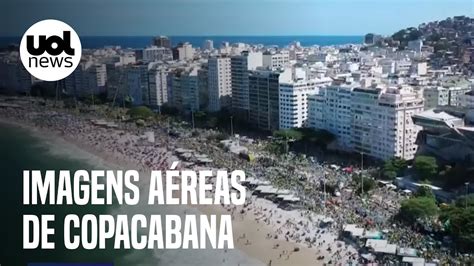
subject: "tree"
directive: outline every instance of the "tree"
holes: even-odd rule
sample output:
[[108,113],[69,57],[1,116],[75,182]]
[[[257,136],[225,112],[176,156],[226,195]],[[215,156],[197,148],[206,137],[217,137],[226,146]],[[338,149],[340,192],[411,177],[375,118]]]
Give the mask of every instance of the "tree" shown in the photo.
[[463,207],[463,208],[467,206],[470,207],[474,207],[474,194],[470,194],[459,197],[456,201],[455,204],[457,207]]
[[362,181],[362,177],[360,175],[356,174],[354,174],[352,178],[354,182],[355,182],[357,187],[356,190],[357,193],[362,193],[362,186],[363,188],[363,192],[366,193],[371,190],[375,188],[376,186],[375,180],[371,178],[364,176]]
[[284,129],[280,130],[274,131],[273,135],[274,137],[288,140],[299,141],[303,139],[303,133],[298,130],[294,129]]
[[393,159],[387,160],[384,164],[382,171],[382,176],[387,179],[391,179],[389,180],[396,179],[394,178],[398,175],[404,174],[403,173],[407,166],[407,162],[404,159],[394,158]]
[[438,166],[435,158],[434,157],[426,156],[417,156],[414,161],[414,167],[420,179],[427,179],[429,180],[433,178],[437,173]]
[[[320,129],[316,130],[311,128],[299,128],[295,129],[291,129],[294,131],[297,131],[301,133],[302,137],[301,141],[304,141],[308,143],[312,143],[320,146],[325,149],[328,144],[332,142],[335,138],[333,134],[328,131]],[[300,137],[299,135],[296,137]]]
[[461,207],[456,204],[441,208],[440,220],[444,223],[447,232],[451,234],[460,249],[466,252],[474,252],[474,206],[470,205],[466,208],[463,203]]
[[137,106],[139,107],[134,107],[128,110],[127,114],[133,119],[147,119],[153,117],[154,115],[153,111],[147,107],[143,106]]
[[278,142],[272,142],[267,145],[266,148],[267,151],[276,155],[280,155],[285,154],[288,149],[286,142],[282,142],[280,141]]
[[415,197],[413,198],[407,199],[401,202],[401,206],[399,212],[400,216],[405,219],[409,222],[415,222],[420,219],[427,219],[432,218],[438,214],[438,208],[434,199],[430,197]]
[[433,193],[431,188],[430,187],[426,185],[423,185],[419,187],[415,194],[416,197],[425,197],[432,198],[434,199],[435,197]]
[[399,158],[392,158],[394,159],[390,160],[395,170],[396,172],[397,170],[397,174],[401,174],[406,168],[407,167],[407,163],[405,159]]
[[217,127],[218,123],[218,119],[215,117],[208,117],[207,121],[206,122],[206,126],[209,128],[213,128]]

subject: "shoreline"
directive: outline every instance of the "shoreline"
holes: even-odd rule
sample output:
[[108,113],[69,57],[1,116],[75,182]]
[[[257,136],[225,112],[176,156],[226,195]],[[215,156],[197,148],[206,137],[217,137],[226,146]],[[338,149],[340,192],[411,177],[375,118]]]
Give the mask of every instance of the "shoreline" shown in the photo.
[[[302,244],[282,239],[275,239],[267,237],[275,233],[272,227],[255,219],[257,216],[247,211],[246,215],[242,215],[240,219],[233,219],[234,246],[237,250],[241,251],[249,257],[257,260],[266,265],[310,265],[318,262],[317,257],[322,254],[329,256],[329,253],[319,251]],[[107,165],[115,167],[119,169],[135,169],[142,173],[149,170],[139,167],[125,158],[121,159],[116,156],[111,155],[106,151],[100,151],[83,141],[65,136],[47,128],[36,127],[27,123],[13,121],[0,117],[0,124],[23,128],[31,133],[37,133],[36,137],[58,144],[64,148],[72,148],[98,158]],[[191,208],[199,212],[207,215],[216,214],[227,214],[230,212],[225,208],[231,206],[209,205],[183,205],[184,207]],[[245,240],[240,237],[245,235]],[[299,250],[294,252],[295,248]]]

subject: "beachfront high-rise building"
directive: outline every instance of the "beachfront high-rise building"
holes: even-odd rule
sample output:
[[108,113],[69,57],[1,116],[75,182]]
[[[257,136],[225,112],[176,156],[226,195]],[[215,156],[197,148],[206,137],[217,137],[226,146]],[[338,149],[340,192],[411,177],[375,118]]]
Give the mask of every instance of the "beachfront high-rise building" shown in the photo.
[[209,94],[208,77],[209,79],[208,70],[208,65],[206,62],[205,64],[201,64],[200,70],[199,68],[197,72],[198,77],[199,97],[199,110],[208,110],[209,104]]
[[208,92],[209,102],[208,111],[212,112],[216,112],[221,110],[222,108],[226,108],[231,106],[232,89],[231,76],[231,61],[230,57],[222,56],[215,56],[208,59]]
[[19,60],[19,57],[15,56],[12,58],[3,58],[3,60],[0,60],[0,88],[6,88],[14,91],[18,93],[29,93],[33,81],[32,77],[23,66]]
[[308,118],[308,97],[318,93],[319,89],[318,82],[311,80],[307,80],[303,78],[297,79],[294,76],[291,81],[281,82],[279,88],[279,103],[280,117],[279,128],[284,129],[306,127]]
[[374,158],[385,160],[395,157],[402,158],[409,160],[414,158],[417,148],[415,141],[420,128],[413,123],[412,116],[423,111],[424,105],[422,93],[410,87],[394,88],[361,88],[355,84],[331,85],[317,95],[310,97],[310,127],[327,130],[337,136],[336,148],[359,153],[363,153]]
[[200,103],[200,66],[196,65],[181,67],[176,68],[169,72],[168,77],[168,88],[169,94],[168,96],[170,100],[171,106],[181,111],[188,112],[193,111],[197,111],[202,109]]
[[279,89],[280,79],[283,81],[288,81],[291,77],[291,71],[254,70],[256,71],[250,71],[249,78],[249,122],[254,126],[260,129],[267,130],[275,130],[279,129]]
[[150,69],[148,74],[149,84],[149,105],[153,107],[162,106],[168,102],[168,91],[167,80],[168,70],[164,67],[157,66],[159,67],[154,67]]
[[181,75],[184,70],[185,69],[179,68],[171,69],[167,76],[168,96],[168,100],[171,106],[176,108],[179,109],[181,105],[182,107],[181,86]]
[[357,83],[344,83],[346,84],[333,85],[320,89],[318,94],[310,96],[308,100],[309,108],[308,117],[309,127],[327,130],[336,136],[336,149],[347,151],[351,151],[352,149],[351,141],[352,129],[351,92],[357,87],[361,85]]
[[105,64],[98,63],[93,65],[93,66],[89,68],[89,79],[90,81],[89,86],[92,86],[98,88],[98,92],[101,93],[105,92],[106,87],[107,83],[107,69]]
[[186,111],[186,112],[191,111],[197,111],[200,109],[199,102],[199,88],[198,67],[192,67],[191,69],[187,70],[181,74],[181,89],[182,107],[179,109]]
[[241,53],[241,55],[231,57],[231,70],[232,92],[232,106],[233,112],[244,117],[248,117],[249,105],[249,71],[254,70],[258,67],[262,67],[262,53],[258,52],[249,52],[245,51]]
[[214,50],[214,44],[212,40],[206,40],[203,42],[202,49],[203,50],[211,51]]
[[421,92],[415,91],[410,87],[404,87],[400,88],[389,88],[385,89],[373,88],[355,88],[352,94],[352,111],[353,115],[352,128],[352,143],[355,152],[359,152],[375,158],[386,160],[394,157],[401,158],[408,160],[413,159],[417,150],[416,139],[417,135],[421,128],[413,123],[412,116],[423,111],[424,107],[423,98]]
[[93,95],[97,95],[106,92],[107,78],[107,68],[105,64],[101,64],[90,61],[82,61],[78,66],[65,80],[65,89],[68,94],[80,97],[84,97]]
[[144,64],[135,64],[137,65],[127,66],[127,81],[128,95],[131,101],[131,105],[137,106],[147,104],[147,106],[150,102],[149,93],[148,88],[149,90],[148,79],[148,65]]
[[280,68],[286,67],[288,66],[290,61],[289,58],[289,51],[283,50],[285,51],[274,52],[270,52],[268,51],[263,53],[263,66],[271,70],[274,70]]
[[158,47],[171,48],[171,40],[166,36],[158,36],[153,39],[153,45]]

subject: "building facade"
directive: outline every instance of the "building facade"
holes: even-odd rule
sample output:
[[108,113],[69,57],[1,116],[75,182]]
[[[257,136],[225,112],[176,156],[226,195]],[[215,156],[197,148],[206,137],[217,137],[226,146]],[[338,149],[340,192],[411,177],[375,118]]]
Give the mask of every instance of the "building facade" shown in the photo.
[[209,58],[208,63],[208,86],[209,102],[208,111],[213,112],[219,111],[223,108],[231,107],[232,88],[231,75],[231,58],[224,56],[217,56]]
[[264,52],[263,55],[263,66],[269,69],[274,70],[288,66],[290,61],[289,51],[280,51],[276,53],[270,52]]
[[279,87],[279,103],[280,115],[279,128],[284,129],[306,127],[308,124],[308,97],[311,95],[317,94],[319,90],[316,83],[312,81],[306,81],[298,81],[287,83],[281,83]]
[[267,130],[275,130],[279,129],[279,79],[280,73],[267,70],[258,70],[254,71],[251,71],[249,77],[249,122],[254,126],[260,129]]
[[360,84],[355,83],[349,84],[333,85],[320,89],[319,93],[310,97],[309,104],[309,126],[318,129],[324,129],[330,132],[336,136],[336,140],[337,149],[348,151],[352,150],[351,139],[352,114],[351,109],[351,93],[354,88]]
[[160,107],[168,102],[168,89],[167,80],[168,70],[163,67],[156,67],[149,70],[149,102],[150,106],[155,107]]
[[424,104],[422,94],[409,87],[405,88],[389,88],[385,89],[373,88],[364,89],[360,88],[356,88],[352,93],[352,140],[353,150],[359,153],[363,153],[369,156],[385,160],[395,157],[409,160],[413,159],[417,151],[416,138],[421,128],[415,125],[411,117],[424,110]]
[[232,108],[234,113],[247,117],[249,109],[249,71],[254,70],[258,67],[262,67],[262,53],[244,52],[240,55],[231,57],[231,70],[232,92]]
[[154,46],[168,48],[168,49],[172,47],[171,44],[171,40],[166,36],[158,36],[153,39],[153,44]]

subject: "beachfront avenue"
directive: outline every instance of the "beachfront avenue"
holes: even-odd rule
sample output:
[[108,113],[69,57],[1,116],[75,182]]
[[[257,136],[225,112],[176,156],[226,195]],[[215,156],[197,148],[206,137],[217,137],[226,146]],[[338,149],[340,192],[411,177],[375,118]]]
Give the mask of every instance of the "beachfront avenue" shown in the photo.
[[[87,214],[81,217],[75,214],[68,214],[64,220],[64,247],[70,250],[81,248],[88,250],[112,248],[117,249],[203,249],[207,248],[218,249],[233,249],[234,246],[231,215],[216,215],[186,215],[182,217],[178,215],[154,215],[146,216],[142,214],[137,214],[130,217],[126,215],[97,215]],[[54,229],[48,227],[48,223],[54,221],[54,215],[44,215],[40,218],[33,215],[26,215],[22,218],[24,223],[23,232],[23,249],[54,249],[56,243],[48,241],[48,236],[55,233]],[[114,247],[110,246],[112,240]]]
[[[90,171],[80,170],[73,172],[66,170],[46,170],[43,175],[39,170],[25,171],[23,173],[23,205],[30,205],[74,205],[109,205],[116,204],[137,205],[140,200],[140,191],[137,184],[140,180],[140,173],[135,170],[119,171],[107,170],[94,170]],[[220,170],[215,173],[216,180],[215,184],[210,183],[205,180],[214,176],[213,170],[194,171],[190,170],[169,170],[167,171],[151,171],[150,178],[150,186],[147,199],[149,205],[176,205],[181,204],[218,205],[223,204],[244,205],[246,196],[246,188],[239,183],[245,181],[245,173],[240,170],[235,170],[230,173]],[[178,162],[173,162],[172,169],[177,168]]]

